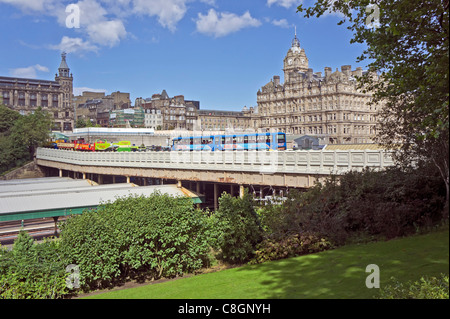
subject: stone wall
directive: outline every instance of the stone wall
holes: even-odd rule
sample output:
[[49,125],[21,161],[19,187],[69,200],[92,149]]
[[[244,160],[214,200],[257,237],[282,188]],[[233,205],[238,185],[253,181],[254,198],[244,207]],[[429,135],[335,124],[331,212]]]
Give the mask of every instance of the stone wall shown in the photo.
[[27,178],[36,178],[45,177],[45,173],[43,172],[42,168],[37,165],[35,160],[32,162],[27,164],[8,173],[2,176],[0,176],[0,180],[24,179]]

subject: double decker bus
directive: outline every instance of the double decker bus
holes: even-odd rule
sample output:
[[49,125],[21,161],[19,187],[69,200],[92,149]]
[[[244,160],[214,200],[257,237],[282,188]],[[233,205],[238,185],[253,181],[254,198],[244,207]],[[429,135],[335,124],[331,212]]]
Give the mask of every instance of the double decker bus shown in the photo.
[[252,133],[244,134],[222,135],[211,135],[187,137],[178,137],[173,139],[171,149],[174,151],[195,151],[206,150],[210,151],[241,150],[286,150],[286,134],[281,132],[276,133]]

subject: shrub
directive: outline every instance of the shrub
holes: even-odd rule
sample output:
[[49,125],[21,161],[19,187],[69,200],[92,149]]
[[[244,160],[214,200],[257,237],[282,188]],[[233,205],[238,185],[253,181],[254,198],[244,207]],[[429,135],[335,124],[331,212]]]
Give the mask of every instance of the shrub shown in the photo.
[[67,275],[63,261],[60,257],[59,242],[48,240],[37,245],[26,231],[20,231],[18,238],[15,240],[12,251],[7,251],[6,249],[0,250],[0,298],[29,299],[51,299],[60,298],[69,292],[65,282]]
[[291,234],[277,239],[267,238],[257,245],[253,259],[249,262],[252,264],[262,263],[267,261],[293,257],[323,251],[332,248],[332,244],[325,239],[312,234]]
[[449,299],[449,275],[441,274],[437,277],[422,277],[417,281],[409,281],[405,284],[399,282],[396,278],[392,277],[393,284],[380,288],[380,299]]
[[221,250],[217,257],[220,260],[231,263],[241,263],[245,262],[251,258],[256,245],[262,238],[262,230],[259,224],[258,216],[255,211],[252,198],[246,189],[243,198],[233,197],[231,195],[224,193],[219,200],[219,208],[214,215],[214,219],[216,223],[215,248]]
[[295,233],[312,233],[327,238],[337,245],[341,245],[356,238],[392,238],[412,234],[422,228],[426,228],[440,222],[443,217],[442,213],[445,201],[445,186],[437,174],[430,169],[421,168],[414,171],[403,171],[397,168],[393,168],[378,172],[367,169],[361,172],[350,172],[339,177],[331,177],[322,183],[317,184],[305,192],[291,191],[280,209],[267,208],[268,216],[262,218],[264,228],[269,229],[272,234]]
[[206,265],[208,259],[209,245],[209,223],[205,214],[201,211],[194,208],[193,204],[189,198],[174,198],[168,195],[163,195],[156,193],[148,197],[140,196],[133,196],[115,199],[116,201],[103,204],[97,211],[88,212],[70,218],[61,228],[61,245],[68,264],[78,264],[80,271],[80,285],[85,288],[95,288],[111,285],[129,278],[135,278],[139,280],[172,277],[197,270]]

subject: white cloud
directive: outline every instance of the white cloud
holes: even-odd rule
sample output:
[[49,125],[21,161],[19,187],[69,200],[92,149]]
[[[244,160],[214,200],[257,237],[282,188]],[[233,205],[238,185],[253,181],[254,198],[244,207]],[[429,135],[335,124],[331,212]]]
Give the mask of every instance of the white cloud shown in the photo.
[[[80,29],[73,29],[80,34],[80,37],[72,37],[64,36],[59,44],[49,46],[49,48],[62,51],[69,53],[76,53],[80,54],[91,51],[96,52],[99,50],[99,46],[107,46],[112,47],[116,45],[128,35],[122,20],[116,19],[111,20],[107,18],[108,12],[100,3],[95,0],[81,0],[74,4],[79,7],[80,19]],[[66,28],[66,22],[67,14],[64,9],[53,13],[57,18],[59,23]],[[87,35],[87,40],[83,39],[83,35]]]
[[286,19],[282,19],[278,20],[275,19],[271,21],[272,24],[276,26],[284,28],[288,28],[292,26],[293,25],[290,25]]
[[49,69],[47,67],[39,65],[40,64],[36,64],[35,66],[36,70],[43,72],[49,72]]
[[36,71],[45,72],[49,72],[49,70],[47,67],[37,64],[32,66],[21,68],[10,69],[9,71],[10,75],[14,77],[29,78],[37,78],[37,74]]
[[294,5],[297,6],[301,4],[302,0],[267,0],[267,4],[269,7],[274,4],[281,6],[287,9]]
[[91,43],[112,47],[118,44],[120,40],[126,37],[127,33],[124,25],[122,21],[118,19],[111,20],[106,18],[108,11],[104,8],[95,0],[82,0],[75,4],[80,8],[80,31],[87,33],[88,36]]
[[67,53],[78,53],[89,52],[91,51],[96,52],[98,51],[98,47],[88,41],[85,41],[81,38],[72,38],[65,36],[64,35],[60,43],[56,45],[50,45],[49,48],[52,49],[61,51],[65,51]]
[[48,10],[54,7],[55,5],[55,1],[53,0],[0,0],[0,3],[4,3],[13,5],[17,7],[23,11],[29,13],[36,11],[40,12]]
[[92,24],[87,27],[87,32],[92,42],[102,45],[109,46],[111,47],[117,45],[121,39],[126,37],[127,33],[124,24],[119,20],[114,20],[110,21],[103,21],[98,23]]
[[[80,16],[80,28],[67,29],[68,33],[64,36],[59,44],[46,45],[47,47],[58,50],[63,49],[69,52],[96,51],[102,46],[115,46],[128,36],[133,36],[126,31],[126,20],[134,15],[148,16],[156,19],[162,27],[166,28],[173,32],[175,31],[178,23],[185,17],[187,10],[187,4],[194,0],[78,0],[74,1],[66,0],[0,0],[0,3],[8,4],[16,7],[25,13],[34,15],[54,17],[62,28],[67,28],[66,21],[69,13],[65,11],[68,4],[78,5]],[[212,6],[216,6],[216,0],[195,0]],[[73,33],[78,34],[73,37]]]
[[201,0],[199,1],[204,3],[215,7],[216,5],[216,4],[215,0]]
[[207,15],[198,14],[198,18],[196,21],[196,27],[198,32],[216,37],[220,37],[225,36],[231,33],[236,32],[246,27],[257,27],[261,25],[260,21],[252,17],[248,11],[241,16],[239,16],[233,13],[223,12],[217,12],[213,9],[210,9]]
[[74,86],[73,91],[74,96],[77,96],[82,95],[83,92],[102,92],[106,93],[108,91],[105,89],[95,89],[87,87],[75,87]]
[[187,11],[186,2],[189,0],[133,0],[133,12],[137,14],[147,15],[151,16],[158,16],[158,21],[162,26],[167,28],[174,33],[177,23],[183,18]]

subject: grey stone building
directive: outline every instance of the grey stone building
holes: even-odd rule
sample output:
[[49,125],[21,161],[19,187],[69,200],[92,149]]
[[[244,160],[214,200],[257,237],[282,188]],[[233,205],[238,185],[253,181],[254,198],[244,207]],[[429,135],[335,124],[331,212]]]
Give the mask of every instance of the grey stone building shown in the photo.
[[162,125],[161,129],[166,130],[170,130],[174,129],[181,130],[194,130],[198,116],[198,111],[200,108],[200,101],[186,100],[183,95],[177,95],[171,98],[164,89],[161,94],[153,94],[151,98],[144,99],[140,98],[136,99],[135,107],[141,106],[145,111],[149,110],[153,112],[161,114],[162,118]]
[[55,124],[53,129],[59,131],[71,131],[73,128],[73,109],[72,105],[73,91],[73,76],[71,73],[66,61],[66,54],[62,52],[60,65],[58,69],[58,74],[55,74],[55,81],[48,80],[8,77],[0,76],[0,95],[3,99],[3,104],[10,108],[19,112],[20,114],[25,115],[35,110],[39,107],[53,115]]
[[301,46],[296,34],[284,60],[284,84],[280,80],[280,76],[274,76],[272,80],[261,88],[257,93],[259,128],[265,131],[279,131],[299,135],[315,135],[326,139],[328,144],[371,143],[376,131],[377,107],[368,105],[372,94],[364,93],[356,88],[356,77],[363,75],[363,70],[359,67],[352,71],[350,65],[345,65],[333,72],[330,67],[325,67],[324,72],[314,72],[308,65],[308,59],[304,50]]

